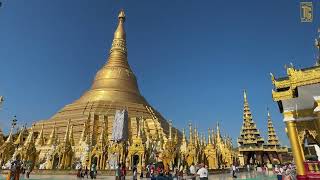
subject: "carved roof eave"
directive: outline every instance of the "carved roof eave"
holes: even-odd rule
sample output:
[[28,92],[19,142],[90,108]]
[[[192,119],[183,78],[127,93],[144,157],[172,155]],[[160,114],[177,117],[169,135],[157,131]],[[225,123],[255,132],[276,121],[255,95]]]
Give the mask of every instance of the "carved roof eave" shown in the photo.
[[[299,69],[294,69],[293,67],[287,68],[287,77],[281,78],[276,79],[273,75],[271,75],[271,79],[275,90],[272,91],[272,96],[274,101],[278,101],[290,99],[296,97],[297,93],[295,93],[297,87],[303,86],[320,83],[320,66],[310,68],[297,70]],[[287,90],[282,90],[285,89]]]

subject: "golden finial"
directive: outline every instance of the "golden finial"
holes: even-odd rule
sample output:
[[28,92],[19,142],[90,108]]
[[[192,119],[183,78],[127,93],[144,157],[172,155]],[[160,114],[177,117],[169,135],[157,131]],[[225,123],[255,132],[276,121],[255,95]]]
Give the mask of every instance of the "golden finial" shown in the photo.
[[192,130],[192,125],[190,121],[189,124],[189,141],[191,142],[188,142],[192,144],[193,142],[193,140],[192,133],[193,135]]
[[247,94],[245,88],[243,92],[244,94],[244,100],[247,101]]
[[208,128],[208,144],[212,144],[211,139],[211,130],[212,129]]
[[119,20],[123,22],[125,21],[125,13],[123,9],[121,9],[118,16]]
[[[126,34],[124,29],[123,24],[125,21],[125,14],[123,10],[121,10],[118,16],[119,21],[118,26],[114,34],[114,38],[117,39],[121,39],[125,40],[126,38]],[[117,45],[113,43],[112,47],[110,51],[111,52],[112,52],[114,48],[118,48],[117,47],[113,47]]]

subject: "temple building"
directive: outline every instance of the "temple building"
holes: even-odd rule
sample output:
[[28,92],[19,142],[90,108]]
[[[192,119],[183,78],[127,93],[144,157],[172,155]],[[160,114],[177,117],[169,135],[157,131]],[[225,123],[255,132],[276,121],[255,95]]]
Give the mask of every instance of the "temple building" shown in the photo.
[[182,142],[180,148],[180,157],[181,163],[187,167],[193,164],[197,164],[202,162],[208,165],[208,169],[218,169],[230,167],[233,163],[237,161],[237,157],[234,150],[233,150],[231,138],[227,137],[228,136],[222,137],[220,130],[219,124],[217,124],[216,129],[216,133],[214,133],[213,129],[208,128],[208,132],[207,139],[203,134],[201,138],[198,133],[197,128],[192,129],[192,125],[193,124],[189,123],[189,141],[186,140],[185,130],[183,130],[183,135]]
[[279,162],[276,163],[281,163],[282,161],[282,154],[288,152],[288,149],[285,147],[281,147],[277,136],[274,129],[269,111],[268,112],[268,141],[265,143],[264,139],[261,137],[260,132],[257,128],[252,116],[251,112],[247,98],[247,94],[244,90],[244,99],[243,118],[243,122],[238,141],[239,148],[238,146],[239,153],[238,158],[239,156],[240,165],[253,164],[260,164],[269,162],[273,164],[275,160]]
[[[283,120],[286,125],[286,131],[289,138],[292,149],[292,152],[296,166],[298,179],[306,179],[310,177],[318,179],[320,178],[320,165],[318,161],[319,157],[320,127],[320,122],[319,118],[320,114],[320,65],[319,67],[320,58],[318,55],[317,59],[317,63],[311,67],[300,69],[295,68],[291,63],[291,67],[286,67],[287,76],[276,78],[271,74],[272,83],[274,87],[272,91],[272,98],[278,105],[280,111],[283,115]],[[319,52],[320,47],[319,38],[314,42]]]
[[[32,136],[26,141],[31,142],[30,138],[36,137],[35,144],[37,151],[37,162],[45,164],[46,169],[70,167],[74,162],[81,161],[85,164],[89,164],[93,161],[98,164],[99,169],[109,168],[120,162],[141,165],[148,162],[153,153],[164,157],[165,148],[170,142],[172,146],[177,146],[170,136],[176,134],[177,138],[181,139],[181,132],[172,126],[172,133],[167,120],[148,103],[144,97],[140,93],[135,75],[129,65],[127,57],[126,35],[124,24],[126,19],[124,11],[120,11],[118,18],[119,22],[115,32],[114,37],[107,62],[97,73],[90,89],[74,102],[65,106],[49,119],[36,122],[32,128]],[[123,131],[120,139],[114,139],[113,135],[115,115],[117,111],[127,124],[123,125]],[[24,143],[19,138],[18,143],[22,145]],[[9,137],[7,144],[12,143]],[[104,163],[108,159],[111,164]],[[130,157],[125,153],[128,151]]]
[[192,164],[204,162],[209,164],[209,169],[215,169],[223,167],[229,167],[235,160],[236,156],[232,147],[231,138],[221,135],[219,124],[215,134],[212,128],[208,130],[208,139],[189,124],[189,135],[188,141],[184,129],[182,133],[172,125],[172,121],[168,121],[146,101],[139,90],[136,78],[128,63],[126,41],[126,33],[124,29],[124,24],[126,19],[124,11],[119,11],[118,22],[107,62],[97,73],[90,89],[72,103],[65,106],[49,119],[38,121],[29,128],[24,128],[13,134],[13,125],[8,137],[4,138],[0,130],[0,166],[7,166],[12,160],[31,161],[35,169],[73,169],[80,164],[84,167],[95,164],[99,170],[113,170],[120,162],[130,169],[135,165],[140,173],[148,163],[162,162],[166,170],[176,167],[186,168]]

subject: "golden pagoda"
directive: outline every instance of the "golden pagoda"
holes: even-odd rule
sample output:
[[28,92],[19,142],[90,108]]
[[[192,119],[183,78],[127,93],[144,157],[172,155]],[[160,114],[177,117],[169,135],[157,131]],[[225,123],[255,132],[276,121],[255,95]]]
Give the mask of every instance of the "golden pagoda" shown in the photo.
[[268,123],[267,127],[268,131],[268,138],[267,145],[274,146],[279,146],[280,144],[279,140],[276,134],[272,121],[271,116],[269,110],[268,111],[267,116],[269,117],[267,119]]
[[118,25],[115,33],[107,62],[97,73],[90,89],[72,103],[65,106],[49,119],[36,122],[30,129],[25,128],[19,131],[17,135],[13,136],[12,128],[6,141],[1,144],[1,131],[0,135],[0,165],[4,165],[18,159],[24,161],[31,161],[36,169],[73,169],[80,164],[84,167],[89,167],[94,163],[99,170],[113,170],[120,162],[130,169],[135,165],[140,173],[148,163],[162,162],[166,171],[172,170],[176,167],[185,169],[192,164],[205,163],[209,165],[209,169],[215,169],[229,167],[237,160],[232,145],[231,138],[222,136],[218,124],[216,128],[216,134],[209,129],[207,138],[189,123],[189,137],[187,138],[184,128],[182,133],[172,126],[172,121],[168,121],[148,103],[140,93],[136,78],[128,63],[126,41],[126,36],[124,25],[126,18],[123,9],[118,15]]
[[[319,169],[320,165],[318,162],[319,157],[310,159],[306,158],[311,155],[316,156],[316,154],[310,154],[310,147],[319,146],[320,138],[320,123],[319,119],[320,115],[320,68],[319,64],[320,60],[320,54],[319,52],[316,62],[317,62],[314,66],[302,69],[296,69],[292,63],[290,67],[286,67],[287,76],[278,78],[274,77],[271,73],[271,78],[273,86],[272,95],[273,100],[277,102],[280,111],[283,115],[283,120],[286,125],[286,131],[289,138],[295,163],[297,170],[297,179],[304,179],[311,177],[318,179],[320,178],[319,173],[320,173]],[[318,50],[320,49],[320,37],[315,40],[315,45]]]
[[275,158],[280,164],[282,160],[282,153],[286,153],[288,152],[287,148],[281,146],[275,132],[271,119],[270,113],[268,111],[268,141],[269,142],[265,143],[263,138],[261,137],[260,132],[257,128],[255,123],[253,120],[251,112],[247,98],[247,94],[244,90],[244,98],[243,119],[243,123],[238,141],[238,145],[240,165],[252,164],[256,164],[256,163],[260,164],[268,162],[270,163],[274,163]]
[[244,98],[243,119],[243,123],[238,141],[239,147],[239,157],[240,163],[241,165],[253,163],[255,156],[256,156],[260,155],[263,150],[263,146],[264,140],[260,135],[260,133],[256,126],[255,122],[253,120],[251,112],[249,107],[249,103],[248,103],[246,91],[244,91]]
[[[1,165],[5,163],[12,157],[12,159],[20,158],[23,160],[32,159],[22,154],[29,153],[34,150],[29,148],[30,142],[34,142],[37,153],[33,154],[36,161],[34,166],[44,169],[67,169],[76,163],[81,163],[85,166],[95,163],[98,169],[113,169],[119,163],[127,163],[129,168],[136,164],[139,169],[154,158],[158,161],[166,161],[169,165],[177,154],[171,151],[177,151],[175,148],[181,137],[181,133],[167,122],[160,113],[155,110],[145,99],[141,94],[139,90],[136,78],[129,65],[127,56],[126,35],[124,25],[126,18],[124,11],[121,10],[118,17],[118,25],[115,31],[113,40],[108,59],[106,63],[97,73],[90,89],[79,98],[72,103],[65,106],[49,119],[38,121],[32,128],[28,130],[30,138],[27,138],[27,144],[22,141],[25,139],[25,131],[21,131],[17,139],[13,140],[11,133],[7,141],[3,143],[0,149],[0,153]],[[123,112],[127,115],[124,120],[123,139],[119,140],[113,139],[114,126],[118,126],[115,122],[115,114],[119,111]],[[12,146],[18,146],[22,149],[17,151],[13,158]],[[175,138],[172,138],[172,131],[176,132]],[[2,143],[0,132],[0,144]],[[170,152],[167,148],[171,148]]]
[[[288,151],[289,150],[285,147],[281,146],[279,139],[277,135],[274,127],[272,121],[271,116],[269,110],[267,110],[267,121],[268,137],[267,142],[263,145],[264,151],[265,156],[262,156],[267,158],[265,159],[271,163],[282,163],[283,161],[282,155],[287,153]],[[278,161],[279,162],[274,162],[274,161]],[[265,160],[264,161],[265,163]]]

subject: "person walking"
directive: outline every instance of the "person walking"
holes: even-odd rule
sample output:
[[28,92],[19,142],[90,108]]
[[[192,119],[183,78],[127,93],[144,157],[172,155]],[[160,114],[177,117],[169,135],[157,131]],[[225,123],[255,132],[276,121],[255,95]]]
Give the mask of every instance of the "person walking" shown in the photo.
[[197,171],[197,174],[200,178],[200,180],[208,180],[208,171],[206,167],[202,162],[200,165],[201,168]]
[[194,165],[194,164],[193,162],[189,168],[190,175],[193,176],[191,178],[192,180],[196,180],[196,169]]
[[90,171],[90,175],[91,179],[96,179],[96,175],[97,171],[96,168],[96,164],[92,164]]
[[133,175],[133,180],[137,180],[137,169],[135,165],[132,169]]
[[236,165],[234,163],[232,166],[232,176],[233,178],[237,178],[236,173]]

